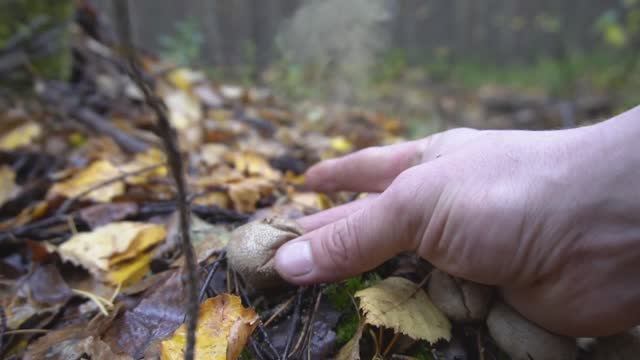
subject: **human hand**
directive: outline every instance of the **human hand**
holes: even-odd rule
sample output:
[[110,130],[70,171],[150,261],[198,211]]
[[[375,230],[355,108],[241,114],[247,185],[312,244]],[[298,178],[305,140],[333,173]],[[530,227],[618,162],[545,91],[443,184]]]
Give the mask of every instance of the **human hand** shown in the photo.
[[530,320],[557,333],[576,336],[595,336],[611,334],[640,323],[640,287],[637,280],[640,275],[640,162],[640,149],[636,143],[640,132],[638,109],[604,123],[577,129],[545,132],[452,130],[420,140],[381,148],[366,149],[339,159],[324,161],[307,172],[308,185],[318,191],[349,190],[379,194],[298,220],[308,233],[280,247],[275,259],[276,268],[287,281],[300,284],[334,281],[372,269],[401,251],[414,251],[437,267],[457,277],[499,287],[504,299]]

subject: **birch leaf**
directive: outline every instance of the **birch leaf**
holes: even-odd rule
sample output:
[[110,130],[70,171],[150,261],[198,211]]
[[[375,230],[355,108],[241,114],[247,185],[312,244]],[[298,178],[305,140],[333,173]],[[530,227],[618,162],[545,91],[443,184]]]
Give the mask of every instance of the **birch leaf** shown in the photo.
[[355,297],[360,299],[360,308],[364,314],[366,323],[376,326],[382,326],[404,334],[416,340],[425,340],[433,343],[441,339],[449,340],[451,336],[451,325],[448,319],[433,304],[425,292],[414,283],[401,277],[390,277],[366,289],[356,292]]
[[69,198],[77,196],[95,187],[95,189],[83,197],[98,202],[109,202],[115,197],[123,194],[125,190],[124,184],[121,180],[100,186],[100,184],[117,177],[121,175],[121,171],[108,161],[104,160],[93,161],[86,169],[80,171],[69,179],[55,184],[50,190],[49,195],[60,195]]

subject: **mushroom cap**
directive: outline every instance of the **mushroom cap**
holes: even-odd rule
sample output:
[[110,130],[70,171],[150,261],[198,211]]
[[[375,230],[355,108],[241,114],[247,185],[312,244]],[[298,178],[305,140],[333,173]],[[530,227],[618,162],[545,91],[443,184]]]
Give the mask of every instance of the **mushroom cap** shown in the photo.
[[487,324],[490,334],[500,348],[514,360],[527,360],[534,359],[557,360],[575,360],[577,353],[577,347],[575,339],[551,333],[526,319],[508,305],[498,301],[492,307],[487,318]]
[[303,231],[297,223],[291,220],[279,218],[269,218],[252,222],[239,227],[232,232],[230,241],[227,246],[227,257],[230,268],[239,273],[248,285],[255,289],[261,289],[276,286],[284,283],[274,267],[274,257],[278,248],[285,243],[301,235]]
[[434,269],[429,280],[428,293],[434,305],[446,315],[450,319],[454,321],[463,322],[484,321],[488,312],[493,295],[493,291],[491,287],[456,278],[438,269]]

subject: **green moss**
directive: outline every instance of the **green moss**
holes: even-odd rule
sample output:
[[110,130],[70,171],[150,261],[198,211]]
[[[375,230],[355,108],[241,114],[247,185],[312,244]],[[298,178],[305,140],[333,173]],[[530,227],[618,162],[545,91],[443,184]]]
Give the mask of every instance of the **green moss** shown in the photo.
[[342,316],[336,328],[337,342],[340,347],[351,339],[357,330],[359,323],[359,316],[352,300],[355,293],[358,291],[369,287],[380,281],[380,277],[375,272],[367,275],[350,278],[339,283],[331,285],[324,291],[331,304],[338,310],[342,312]]

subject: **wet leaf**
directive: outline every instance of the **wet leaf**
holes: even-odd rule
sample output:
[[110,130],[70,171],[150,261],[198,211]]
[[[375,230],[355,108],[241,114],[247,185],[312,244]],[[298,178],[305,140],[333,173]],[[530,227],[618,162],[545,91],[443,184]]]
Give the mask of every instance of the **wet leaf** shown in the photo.
[[123,194],[125,189],[123,181],[118,181],[103,185],[106,181],[116,178],[122,174],[118,168],[106,160],[99,160],[90,164],[87,168],[76,173],[68,180],[56,183],[49,191],[49,196],[58,195],[70,198],[78,196],[91,189],[91,191],[81,198],[92,200],[98,202],[109,202],[115,197]]
[[[196,359],[237,359],[259,321],[259,317],[253,309],[244,308],[239,297],[228,294],[223,294],[206,300],[200,307],[198,319],[198,327],[196,333]],[[184,358],[184,349],[186,342],[186,328],[183,324],[176,331],[171,338],[161,342],[162,360],[176,360]]]
[[354,296],[360,300],[360,308],[365,316],[365,322],[372,325],[390,328],[397,332],[403,333],[416,340],[424,340],[434,343],[440,339],[449,340],[451,336],[451,325],[449,321],[432,303],[425,292],[414,283],[406,279],[398,277],[390,277],[373,286],[359,291]]

